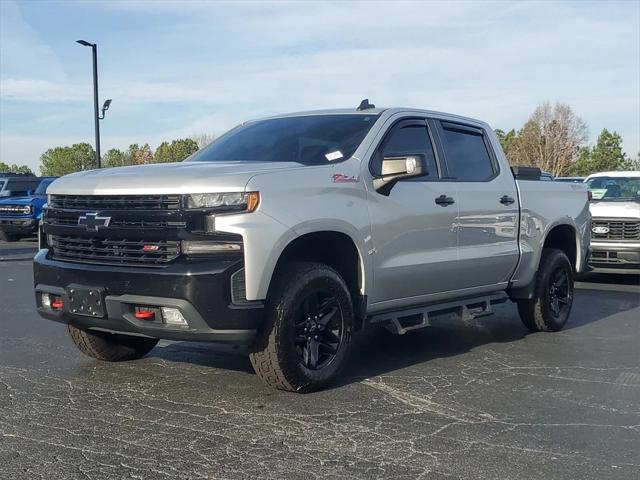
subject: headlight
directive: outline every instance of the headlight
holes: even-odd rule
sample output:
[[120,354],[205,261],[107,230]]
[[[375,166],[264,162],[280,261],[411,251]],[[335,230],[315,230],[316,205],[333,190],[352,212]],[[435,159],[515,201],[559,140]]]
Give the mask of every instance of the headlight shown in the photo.
[[190,209],[205,209],[223,212],[232,212],[236,211],[249,212],[253,212],[258,206],[260,198],[258,192],[233,192],[231,193],[217,193],[191,194],[186,196],[186,206]]
[[18,214],[27,215],[32,212],[32,205],[8,205],[6,206],[0,206],[0,213]]

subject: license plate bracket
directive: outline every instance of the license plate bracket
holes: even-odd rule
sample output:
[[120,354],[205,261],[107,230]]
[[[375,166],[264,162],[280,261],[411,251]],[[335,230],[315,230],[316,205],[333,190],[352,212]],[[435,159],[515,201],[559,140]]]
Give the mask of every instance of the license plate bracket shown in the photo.
[[102,318],[105,316],[104,301],[104,289],[95,287],[90,287],[74,285],[70,285],[66,290],[68,303],[68,310],[73,314],[98,318]]

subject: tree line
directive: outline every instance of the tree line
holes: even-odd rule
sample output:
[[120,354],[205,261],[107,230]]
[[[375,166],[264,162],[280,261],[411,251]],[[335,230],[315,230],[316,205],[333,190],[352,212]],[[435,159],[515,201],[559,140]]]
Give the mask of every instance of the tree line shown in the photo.
[[29,167],[25,165],[9,164],[0,161],[0,173],[18,173],[28,175],[33,175],[33,173]]
[[[521,128],[507,131],[496,129],[496,134],[511,165],[535,166],[556,176],[585,176],[596,172],[618,170],[640,170],[640,152],[632,160],[622,149],[622,138],[617,132],[603,129],[594,145],[588,144],[588,132],[586,123],[574,113],[569,105],[558,103],[552,104],[547,102],[537,107]],[[143,145],[133,144],[124,150],[112,148],[102,156],[102,167],[112,167],[181,161],[212,141],[215,137],[205,134],[198,134],[191,137],[162,142],[154,152],[147,143]],[[78,171],[96,168],[95,150],[89,143],[79,143],[69,146],[54,147],[42,154],[40,170],[43,176],[59,176]],[[0,172],[32,173],[27,166],[11,165],[0,162]]]
[[574,113],[569,105],[558,103],[553,105],[547,102],[537,107],[520,130],[513,129],[507,132],[499,129],[495,130],[510,165],[535,166],[556,176],[583,176],[602,171],[640,170],[640,152],[634,160],[629,158],[622,149],[622,137],[616,132],[603,128],[594,146],[587,144],[588,132],[586,123]]
[[[207,134],[198,134],[191,137],[162,142],[154,152],[149,145],[132,144],[125,150],[113,148],[108,150],[101,158],[102,166],[106,168],[157,163],[179,162],[213,141],[214,136]],[[91,144],[85,142],[66,146],[60,146],[49,149],[40,156],[40,172],[42,176],[60,176],[79,171],[88,170],[97,168],[95,150]],[[34,175],[32,171],[25,165],[7,164],[0,161],[0,172],[21,173]]]
[[[124,150],[114,148],[110,149],[102,156],[101,161],[103,167],[107,168],[158,163],[178,162],[183,160],[200,148],[197,142],[191,138],[185,138],[161,143],[154,152],[148,144],[141,145],[133,144]],[[40,158],[41,164],[40,169],[43,176],[59,176],[78,171],[97,168],[95,152],[92,146],[87,143],[80,143],[69,146],[54,147],[46,151]]]

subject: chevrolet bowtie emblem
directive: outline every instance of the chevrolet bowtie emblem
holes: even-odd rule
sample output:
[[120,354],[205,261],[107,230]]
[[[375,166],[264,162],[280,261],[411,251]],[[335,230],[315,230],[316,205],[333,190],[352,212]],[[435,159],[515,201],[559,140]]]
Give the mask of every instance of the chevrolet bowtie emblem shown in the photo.
[[98,216],[98,213],[86,213],[86,214],[78,218],[78,225],[84,225],[87,231],[98,231],[98,229],[104,227],[108,227],[112,217],[102,217]]

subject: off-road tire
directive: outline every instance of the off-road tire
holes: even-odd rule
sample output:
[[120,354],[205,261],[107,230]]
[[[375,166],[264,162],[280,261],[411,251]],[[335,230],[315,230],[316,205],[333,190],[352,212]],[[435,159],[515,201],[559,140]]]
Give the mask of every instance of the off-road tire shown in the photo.
[[68,331],[71,339],[78,349],[85,354],[89,356],[103,361],[116,362],[133,360],[141,358],[151,351],[158,342],[158,339],[102,332],[82,330],[72,325],[68,325]]
[[[542,257],[536,278],[536,285],[533,299],[525,300],[519,300],[517,304],[520,317],[525,326],[533,332],[553,332],[561,330],[566,324],[572,307],[574,288],[574,276],[572,266],[567,256],[561,249],[545,248],[542,253]],[[568,300],[562,307],[558,314],[554,313],[551,304],[550,287],[557,272],[564,272],[566,276]]]
[[3,230],[0,230],[0,241],[9,242],[13,242],[17,240],[18,240],[18,236],[14,235],[8,233]]
[[[267,384],[277,389],[296,392],[309,392],[321,389],[333,382],[340,374],[347,362],[350,354],[354,319],[353,305],[349,290],[343,278],[332,268],[324,264],[308,262],[297,262],[282,266],[276,274],[265,305],[265,316],[254,343],[250,348],[250,359],[256,373]],[[296,325],[303,302],[308,295],[319,289],[325,289],[333,295],[341,312],[342,337],[332,360],[322,368],[314,370],[306,367],[295,344],[296,334]]]

